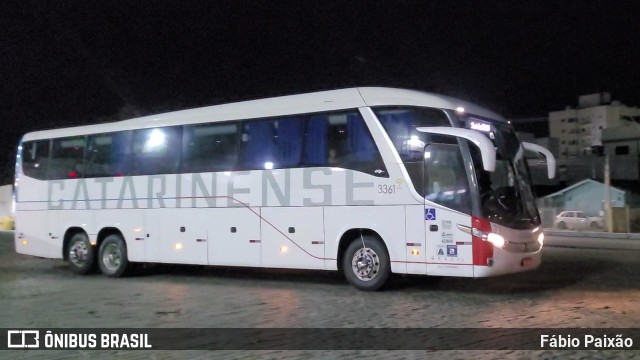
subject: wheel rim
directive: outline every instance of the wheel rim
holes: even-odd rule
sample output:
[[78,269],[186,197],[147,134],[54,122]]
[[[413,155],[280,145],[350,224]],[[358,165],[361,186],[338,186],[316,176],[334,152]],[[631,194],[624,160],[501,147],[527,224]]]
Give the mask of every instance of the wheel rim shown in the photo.
[[380,268],[380,262],[379,258],[377,254],[373,249],[369,248],[360,248],[354,255],[352,259],[352,266],[353,272],[357,278],[363,281],[369,281],[374,279],[378,275]]
[[69,258],[72,263],[77,266],[80,267],[87,263],[87,259],[89,255],[89,249],[87,245],[84,241],[80,240],[73,243],[69,251]]
[[120,266],[121,262],[121,252],[119,247],[115,244],[108,244],[105,248],[103,252],[102,260],[104,266],[110,271],[117,271]]

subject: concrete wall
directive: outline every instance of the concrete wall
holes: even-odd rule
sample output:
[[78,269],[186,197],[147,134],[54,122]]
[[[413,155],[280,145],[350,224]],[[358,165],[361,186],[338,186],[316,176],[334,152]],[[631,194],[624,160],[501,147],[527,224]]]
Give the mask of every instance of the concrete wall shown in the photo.
[[626,208],[612,208],[613,232],[618,232],[622,233],[627,232],[640,232],[640,209],[634,208],[624,207]]
[[12,185],[5,185],[0,187],[0,217],[12,215]]

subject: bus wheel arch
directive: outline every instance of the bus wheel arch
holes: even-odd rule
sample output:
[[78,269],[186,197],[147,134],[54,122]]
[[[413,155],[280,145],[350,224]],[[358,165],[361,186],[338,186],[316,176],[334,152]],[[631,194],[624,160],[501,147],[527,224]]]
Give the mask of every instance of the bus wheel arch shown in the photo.
[[96,256],[97,248],[91,244],[88,234],[81,227],[70,227],[65,233],[62,246],[63,252],[63,260],[67,261],[71,270],[77,274],[86,275],[94,272],[97,266]]
[[129,275],[133,265],[128,259],[127,252],[127,247],[125,239],[120,230],[116,228],[102,228],[97,237],[97,263],[102,273],[109,277],[120,277]]
[[[343,274],[349,283],[360,290],[369,291],[375,291],[382,287],[391,273],[391,267],[389,253],[386,243],[378,233],[370,229],[358,228],[360,229],[352,229],[344,233],[340,240],[338,248],[337,264],[339,272]],[[352,267],[354,259],[362,256],[373,260],[373,267],[374,277],[370,280],[364,280],[356,274]],[[363,248],[363,241],[366,246],[367,250]]]

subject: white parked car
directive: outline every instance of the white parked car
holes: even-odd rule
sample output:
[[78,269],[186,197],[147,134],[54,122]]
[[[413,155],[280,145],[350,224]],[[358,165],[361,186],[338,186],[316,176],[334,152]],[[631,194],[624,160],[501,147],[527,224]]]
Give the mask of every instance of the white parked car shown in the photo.
[[564,211],[556,216],[554,223],[554,227],[561,229],[580,230],[584,230],[588,229],[593,230],[599,230],[604,228],[604,221],[603,217],[586,216],[584,212],[580,211]]

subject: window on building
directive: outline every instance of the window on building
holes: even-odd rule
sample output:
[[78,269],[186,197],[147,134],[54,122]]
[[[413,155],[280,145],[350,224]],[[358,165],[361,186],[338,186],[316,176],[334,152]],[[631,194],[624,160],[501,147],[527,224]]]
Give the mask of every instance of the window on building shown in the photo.
[[629,146],[627,145],[623,145],[625,146],[616,146],[615,149],[615,155],[628,155],[630,152]]

